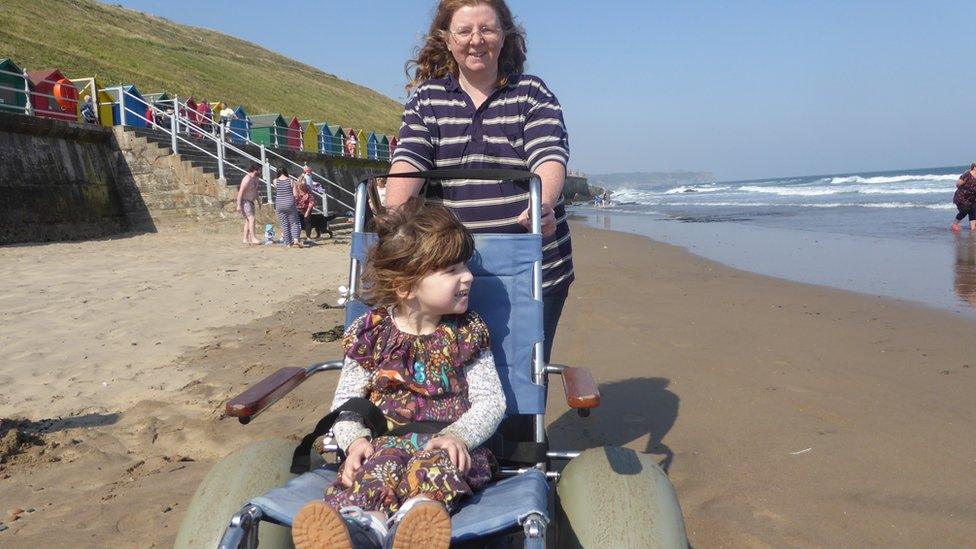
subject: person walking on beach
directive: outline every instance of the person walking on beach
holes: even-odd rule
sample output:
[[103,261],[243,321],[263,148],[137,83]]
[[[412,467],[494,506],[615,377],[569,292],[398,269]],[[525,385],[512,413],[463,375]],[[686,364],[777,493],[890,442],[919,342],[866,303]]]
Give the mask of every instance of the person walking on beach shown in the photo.
[[255,208],[258,197],[258,189],[257,185],[260,168],[257,164],[252,164],[247,173],[242,179],[237,197],[237,211],[241,213],[244,218],[244,230],[243,243],[247,245],[261,244],[254,234]]
[[960,223],[962,219],[968,215],[970,224],[970,231],[976,231],[976,162],[971,164],[969,171],[963,173],[956,182],[956,189],[953,200],[958,210],[955,221],[951,226],[951,230],[955,232],[960,231]]
[[[407,173],[443,166],[455,168],[495,168],[526,169],[539,175],[542,183],[543,287],[545,341],[544,354],[548,363],[559,318],[574,277],[570,233],[562,195],[569,155],[568,138],[559,101],[541,78],[522,73],[526,59],[525,35],[504,0],[441,0],[417,57],[407,64],[415,69],[407,90],[413,91],[405,106],[396,150],[392,160],[391,173]],[[528,189],[512,181],[491,182],[459,180],[433,186],[427,201],[447,205],[473,233],[524,233],[531,229]],[[396,209],[420,191],[423,180],[396,177],[387,183],[386,207]],[[456,120],[471,120],[459,125]]]
[[299,213],[297,209],[297,190],[289,176],[286,168],[282,166],[277,169],[275,182],[275,207],[276,213],[282,233],[282,241],[286,246],[303,247],[299,240],[301,227]]

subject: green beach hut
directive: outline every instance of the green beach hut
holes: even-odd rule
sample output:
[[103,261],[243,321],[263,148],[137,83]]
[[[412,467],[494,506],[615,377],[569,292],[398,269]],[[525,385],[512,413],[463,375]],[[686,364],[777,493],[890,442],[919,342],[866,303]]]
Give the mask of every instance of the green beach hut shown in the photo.
[[0,61],[0,112],[8,112],[20,114],[27,114],[27,90],[29,86],[22,69],[9,59],[3,57]]
[[287,145],[286,139],[288,126],[282,115],[278,113],[266,114],[253,115],[250,117],[251,127],[251,140],[259,144],[263,144],[268,147],[283,148]]
[[379,142],[378,147],[378,159],[385,161],[389,161],[390,159],[389,138],[386,135],[382,135]]
[[331,135],[330,144],[330,154],[338,156],[343,156],[343,149],[345,141],[343,132],[340,126],[335,125],[333,126],[327,126]]
[[158,93],[154,93],[144,94],[143,97],[150,105],[154,105],[163,108],[173,108],[173,103],[172,98],[167,92],[160,92]]

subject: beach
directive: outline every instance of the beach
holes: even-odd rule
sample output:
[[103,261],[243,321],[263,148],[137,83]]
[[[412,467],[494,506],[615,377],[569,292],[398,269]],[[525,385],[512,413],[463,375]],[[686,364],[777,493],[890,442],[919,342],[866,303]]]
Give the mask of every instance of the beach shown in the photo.
[[[970,317],[906,302],[773,278],[727,267],[667,244],[575,223],[573,229],[576,276],[554,346],[553,362],[590,368],[600,385],[604,404],[587,419],[567,410],[556,378],[550,396],[549,431],[554,449],[577,449],[614,443],[650,453],[667,466],[684,512],[689,539],[694,547],[969,546],[976,537],[976,449],[974,445],[976,366],[969,344],[976,324]],[[218,458],[251,441],[277,435],[297,439],[327,410],[337,378],[325,374],[304,384],[246,427],[221,415],[223,402],[279,367],[303,365],[340,356],[339,342],[317,342],[311,335],[342,324],[342,311],[331,307],[348,271],[348,245],[326,241],[310,250],[242,249],[233,236],[182,233],[123,237],[108,240],[0,248],[0,272],[8,282],[0,298],[0,340],[6,359],[0,366],[0,419],[19,418],[20,453],[9,451],[0,471],[0,547],[46,547],[70,540],[82,547],[170,547],[195,487]],[[12,522],[7,512],[18,507],[25,512]]]

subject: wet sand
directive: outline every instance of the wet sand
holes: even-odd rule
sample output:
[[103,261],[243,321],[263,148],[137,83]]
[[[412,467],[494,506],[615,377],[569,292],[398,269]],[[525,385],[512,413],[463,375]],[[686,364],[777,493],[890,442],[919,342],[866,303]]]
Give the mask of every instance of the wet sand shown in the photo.
[[[604,405],[585,420],[566,410],[557,378],[551,396],[550,432],[554,447],[573,448],[618,444],[649,452],[667,465],[685,513],[689,537],[694,546],[969,546],[976,537],[976,432],[976,365],[969,346],[976,324],[939,311],[737,271],[638,236],[576,226],[573,230],[578,277],[567,304],[553,353],[555,362],[590,367],[601,384]],[[0,297],[0,340],[7,358],[1,365],[0,418],[22,417],[23,450],[0,465],[0,518],[10,529],[0,533],[0,547],[44,547],[71,540],[81,546],[170,547],[195,486],[217,458],[254,439],[301,435],[325,412],[336,378],[326,375],[308,382],[246,427],[219,415],[225,399],[279,367],[338,357],[338,343],[317,343],[310,335],[341,323],[341,310],[325,309],[345,275],[347,247],[325,244],[312,250],[240,249],[209,236],[146,235],[129,239],[0,249],[0,272],[9,283]],[[35,510],[11,523],[6,512],[13,507]],[[86,354],[94,366],[76,367]]]

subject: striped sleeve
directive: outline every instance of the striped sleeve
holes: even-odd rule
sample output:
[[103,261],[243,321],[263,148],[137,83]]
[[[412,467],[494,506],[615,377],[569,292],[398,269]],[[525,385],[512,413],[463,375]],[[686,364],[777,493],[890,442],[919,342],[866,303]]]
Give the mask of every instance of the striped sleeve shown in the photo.
[[424,118],[423,111],[425,107],[421,99],[421,95],[419,91],[414,93],[405,105],[398,137],[397,146],[391,163],[402,161],[410,164],[419,170],[429,170],[434,168],[434,161],[435,155],[430,130]]
[[533,79],[530,83],[528,94],[530,107],[527,112],[524,127],[524,149],[528,166],[531,171],[535,171],[538,166],[547,161],[555,161],[568,166],[569,156],[568,134],[565,127],[562,110],[557,98],[552,94],[541,80]]

